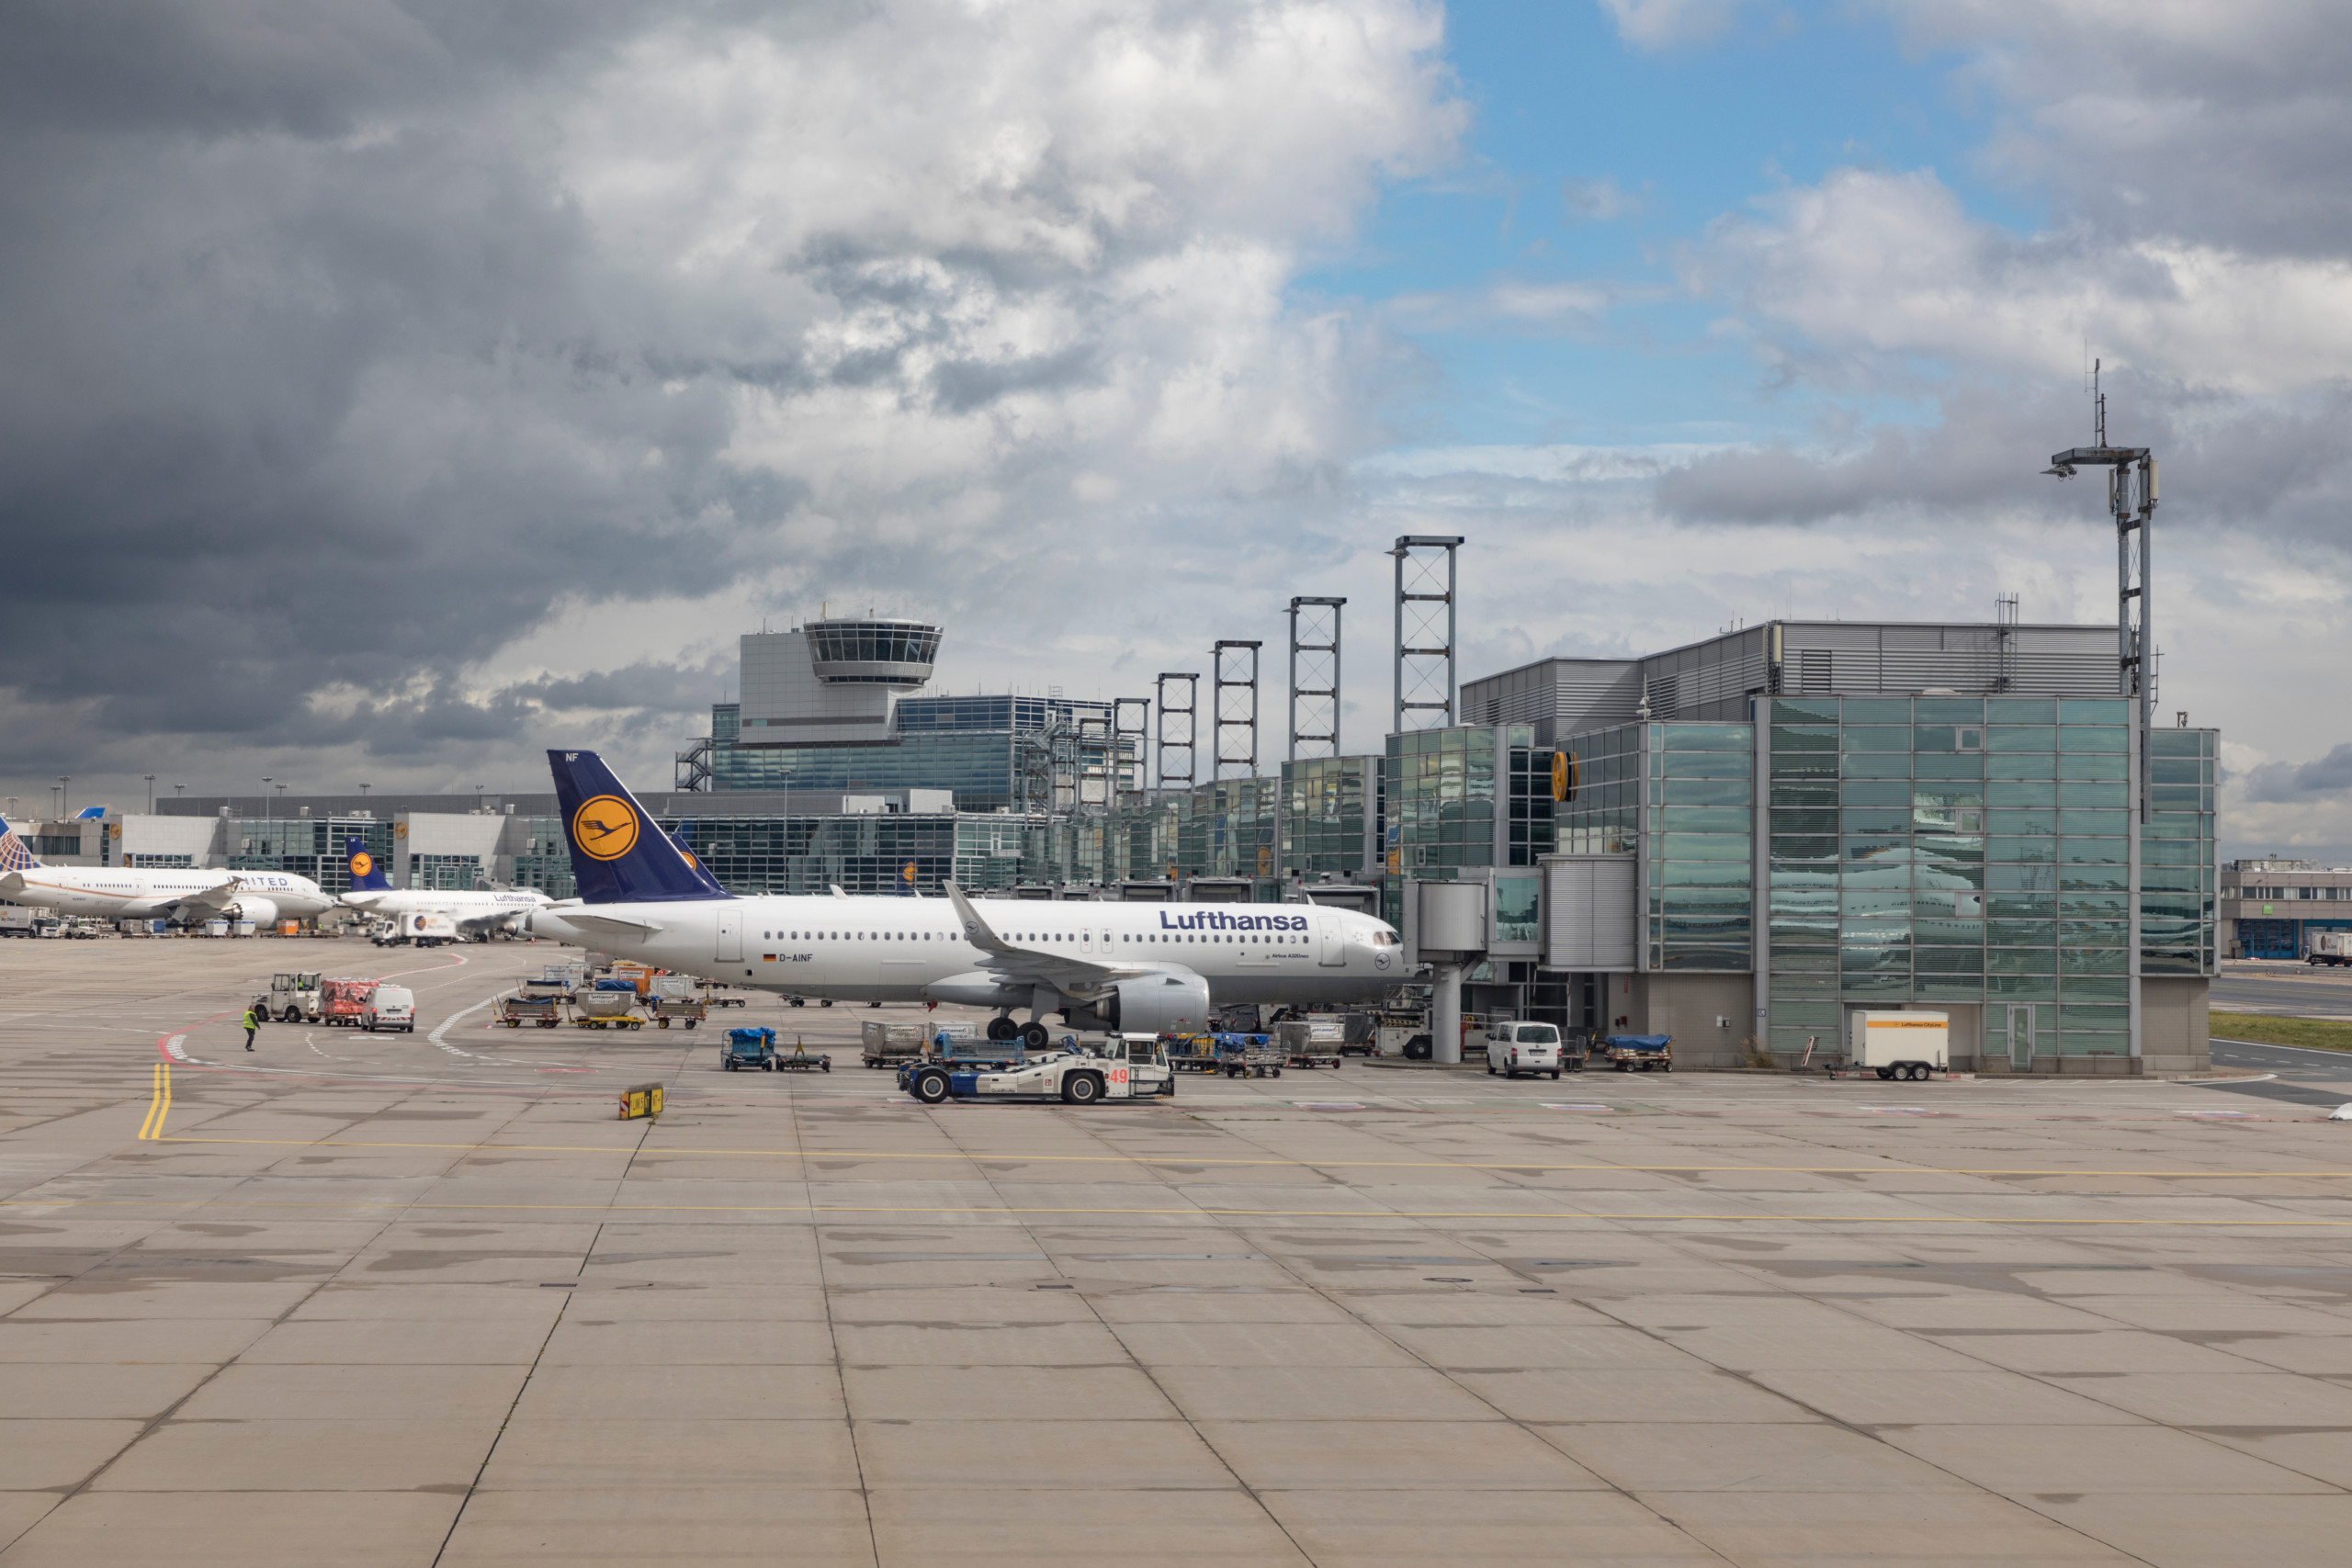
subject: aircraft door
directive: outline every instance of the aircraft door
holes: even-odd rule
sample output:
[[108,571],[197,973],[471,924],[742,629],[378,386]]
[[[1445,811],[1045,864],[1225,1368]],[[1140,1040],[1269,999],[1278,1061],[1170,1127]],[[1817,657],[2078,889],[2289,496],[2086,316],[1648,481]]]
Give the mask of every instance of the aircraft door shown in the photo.
[[1340,921],[1329,913],[1317,913],[1315,918],[1318,939],[1318,962],[1321,966],[1333,967],[1344,966],[1346,960],[1344,933]]
[[738,962],[742,956],[740,905],[731,903],[718,905],[717,911],[716,959],[724,962]]

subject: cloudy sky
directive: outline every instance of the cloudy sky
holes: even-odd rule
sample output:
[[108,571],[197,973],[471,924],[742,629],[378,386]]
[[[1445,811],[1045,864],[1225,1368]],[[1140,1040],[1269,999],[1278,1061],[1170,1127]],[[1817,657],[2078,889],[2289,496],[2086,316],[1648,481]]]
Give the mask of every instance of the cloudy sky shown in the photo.
[[0,539],[10,588],[0,648],[0,794],[137,807],[151,772],[165,790],[546,788],[538,748],[595,743],[649,786],[732,685],[738,631],[867,606],[944,619],[943,687],[1136,694],[1224,637],[1281,640],[1290,594],[1349,595],[1351,749],[1385,728],[1387,543],[1401,532],[1461,533],[1465,677],[1554,653],[1645,651],[1775,615],[1977,619],[2015,592],[2029,620],[2111,619],[2113,553],[2095,482],[2040,478],[2050,451],[2089,439],[2085,360],[2104,360],[2113,434],[2165,459],[2157,581],[2162,708],[2226,728],[2229,852],[2352,857],[2352,706],[2340,694],[2352,538],[2352,31],[2321,1],[1554,0],[1542,4],[1162,0],[23,0],[0,13]]

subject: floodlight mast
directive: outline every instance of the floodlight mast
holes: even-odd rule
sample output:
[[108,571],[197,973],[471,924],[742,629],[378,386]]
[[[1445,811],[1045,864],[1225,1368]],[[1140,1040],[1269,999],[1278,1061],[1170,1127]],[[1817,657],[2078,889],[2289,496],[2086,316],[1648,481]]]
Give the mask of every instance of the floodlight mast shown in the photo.
[[2109,503],[2117,534],[2119,577],[2118,598],[2118,693],[2136,701],[2137,749],[2140,758],[2136,786],[2138,819],[2145,824],[2149,807],[2147,742],[2155,697],[2151,567],[2153,517],[2157,502],[2157,465],[2150,448],[2116,446],[2107,443],[2104,394],[2095,392],[2097,445],[2053,454],[2045,474],[2062,479],[2072,478],[2080,468],[2109,468]]

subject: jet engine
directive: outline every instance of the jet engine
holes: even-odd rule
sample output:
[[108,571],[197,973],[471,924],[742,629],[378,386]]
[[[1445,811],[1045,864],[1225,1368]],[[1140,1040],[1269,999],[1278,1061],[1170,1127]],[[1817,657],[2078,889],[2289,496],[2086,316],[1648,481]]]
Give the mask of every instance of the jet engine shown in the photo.
[[1207,980],[1196,975],[1157,973],[1120,981],[1107,993],[1091,1003],[1065,1011],[1071,1027],[1138,1033],[1188,1032],[1207,1027],[1212,1006]]
[[278,918],[279,908],[276,901],[248,894],[240,896],[224,908],[224,917],[233,920],[253,921],[257,927],[274,924]]

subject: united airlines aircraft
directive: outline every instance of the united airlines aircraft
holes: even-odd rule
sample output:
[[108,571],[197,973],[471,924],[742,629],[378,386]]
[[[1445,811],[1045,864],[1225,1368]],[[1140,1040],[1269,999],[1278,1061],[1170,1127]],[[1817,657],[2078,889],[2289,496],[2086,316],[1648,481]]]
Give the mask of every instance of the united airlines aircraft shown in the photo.
[[1059,1013],[1070,1027],[1157,1032],[1199,1029],[1225,1003],[1370,1002],[1406,977],[1399,937],[1387,924],[1360,913],[1306,906],[998,901],[976,905],[951,885],[945,899],[897,897],[733,897],[658,827],[594,751],[548,752],[581,897],[531,915],[532,933],[733,985],[854,1001],[941,1001],[998,1010],[989,1033],[1045,1043],[1045,1017]]
[[189,868],[69,867],[46,865],[36,858],[12,829],[0,824],[0,897],[18,905],[45,906],[65,915],[126,919],[165,919],[183,924],[220,919],[270,924],[283,916],[299,918],[318,914],[332,907],[334,900],[308,877],[281,873]]

